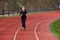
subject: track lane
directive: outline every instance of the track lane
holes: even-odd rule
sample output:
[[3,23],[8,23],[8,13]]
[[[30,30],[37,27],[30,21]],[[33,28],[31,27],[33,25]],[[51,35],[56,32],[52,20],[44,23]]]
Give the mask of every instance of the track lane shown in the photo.
[[7,28],[1,31],[0,32],[0,39],[3,40],[13,40],[13,36],[16,30],[21,24],[19,23],[14,24],[16,25],[11,25]]
[[27,26],[26,30],[19,29],[21,30],[19,31],[15,40],[36,40],[35,36],[34,35],[34,26],[41,20],[36,21],[38,20],[35,20],[33,21],[27,25],[25,26]]
[[[59,17],[56,18],[56,17],[55,18],[50,18],[50,19],[49,18],[41,21],[37,26],[35,27],[36,29],[35,29],[36,30],[35,32],[36,32],[37,37],[36,38],[37,38],[37,40],[58,40],[57,37],[51,32],[50,27],[49,25],[54,21],[57,20]],[[41,22],[42,22],[42,23]],[[40,23],[41,23],[41,24]]]
[[[21,28],[21,25],[16,31],[14,35],[14,36],[13,40],[16,40],[17,35]],[[28,21],[26,24],[26,25],[29,24],[35,20],[31,20],[33,21]]]
[[17,19],[18,20],[14,19],[0,19],[1,23],[0,21],[0,31],[1,31],[10,26],[10,25],[14,25],[15,23],[13,22],[19,23],[17,22],[22,22],[20,21]]
[[[15,32],[21,25],[21,23],[19,21],[18,23],[14,22],[16,24],[12,25],[11,25],[7,28],[1,31],[0,32],[0,39],[3,40],[13,40],[13,35],[14,37]],[[30,21],[31,21],[31,20],[30,19]]]

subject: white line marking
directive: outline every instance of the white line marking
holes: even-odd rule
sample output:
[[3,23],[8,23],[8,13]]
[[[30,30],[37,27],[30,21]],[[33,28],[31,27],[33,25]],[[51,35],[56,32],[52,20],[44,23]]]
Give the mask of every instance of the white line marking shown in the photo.
[[38,25],[42,23],[43,22],[39,22],[35,27],[34,29],[34,33],[36,38],[36,40],[39,40],[37,33],[37,29]]
[[[0,31],[1,31],[8,27],[8,25],[0,29]],[[16,23],[12,23],[10,24],[9,25],[9,26],[14,24]]]
[[[20,26],[15,33],[14,36],[13,40],[16,40],[17,35],[19,31],[21,28],[21,26]],[[28,24],[32,22],[33,21],[35,20],[33,20],[26,23],[27,24]]]

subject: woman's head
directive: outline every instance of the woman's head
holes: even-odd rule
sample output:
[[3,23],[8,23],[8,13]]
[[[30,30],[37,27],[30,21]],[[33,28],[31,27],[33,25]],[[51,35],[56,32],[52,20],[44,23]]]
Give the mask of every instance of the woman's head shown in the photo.
[[22,7],[22,11],[25,11],[26,10],[25,7]]

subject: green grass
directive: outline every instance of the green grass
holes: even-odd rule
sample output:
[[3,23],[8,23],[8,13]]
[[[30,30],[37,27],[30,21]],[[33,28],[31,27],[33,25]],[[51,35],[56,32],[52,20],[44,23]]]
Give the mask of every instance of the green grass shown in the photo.
[[59,19],[55,21],[49,26],[51,27],[51,31],[56,35],[57,38],[58,36],[59,40],[60,40],[60,19]]

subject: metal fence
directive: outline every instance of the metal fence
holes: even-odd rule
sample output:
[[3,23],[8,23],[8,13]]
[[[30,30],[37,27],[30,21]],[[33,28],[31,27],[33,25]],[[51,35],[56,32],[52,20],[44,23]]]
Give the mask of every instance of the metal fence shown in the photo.
[[0,10],[0,16],[18,16],[20,12],[19,10]]
[[[0,16],[19,16],[20,12],[20,10],[0,10]],[[44,12],[49,11],[60,10],[60,9],[41,9],[43,10],[39,9],[27,9],[28,14],[29,13],[31,13],[35,12],[33,13],[38,12]]]

